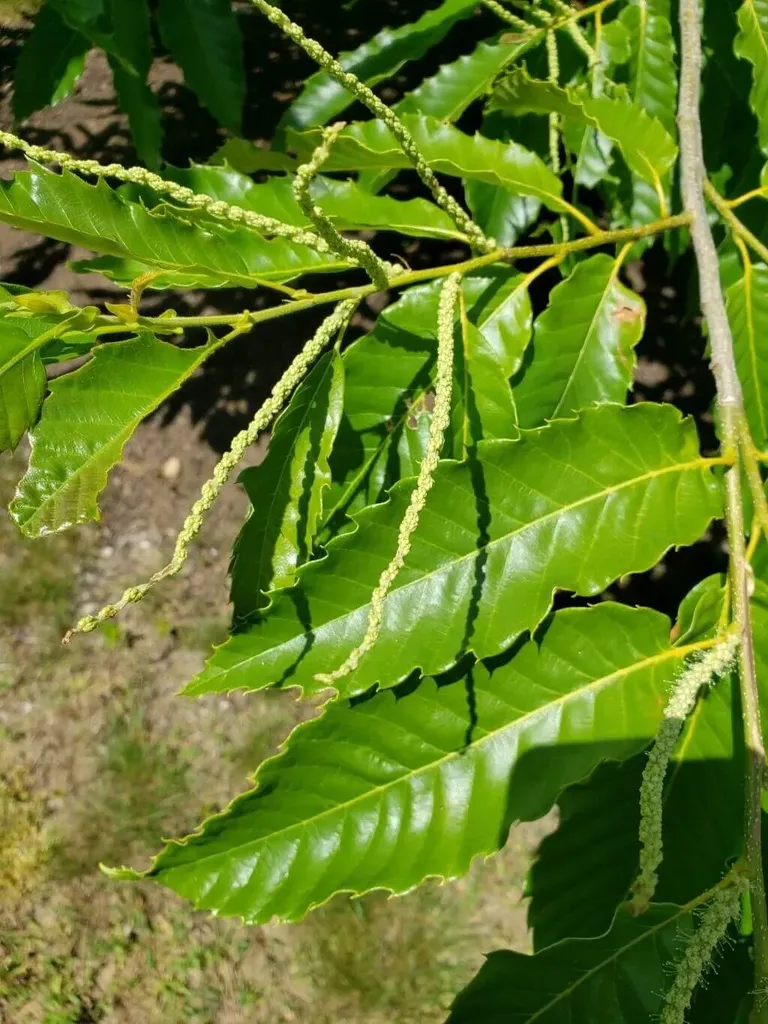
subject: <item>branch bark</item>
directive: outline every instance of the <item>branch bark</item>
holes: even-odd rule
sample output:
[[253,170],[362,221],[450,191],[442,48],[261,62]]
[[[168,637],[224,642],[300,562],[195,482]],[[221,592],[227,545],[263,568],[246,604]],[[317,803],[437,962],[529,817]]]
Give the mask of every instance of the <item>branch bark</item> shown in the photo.
[[[684,208],[691,218],[691,233],[699,274],[700,304],[708,325],[719,413],[722,426],[724,453],[735,461],[726,472],[726,513],[735,619],[741,636],[740,659],[741,702],[747,751],[745,856],[750,883],[755,954],[755,991],[764,994],[768,985],[768,921],[762,863],[761,808],[762,775],[765,758],[759,711],[750,608],[750,575],[745,553],[743,510],[741,492],[741,442],[745,421],[742,393],[735,363],[733,341],[720,282],[717,254],[705,207],[706,168],[704,163],[700,110],[700,87],[702,58],[700,0],[680,0],[681,70],[678,116],[681,160],[681,185]],[[756,1005],[753,1020],[768,1023],[768,1005]]]

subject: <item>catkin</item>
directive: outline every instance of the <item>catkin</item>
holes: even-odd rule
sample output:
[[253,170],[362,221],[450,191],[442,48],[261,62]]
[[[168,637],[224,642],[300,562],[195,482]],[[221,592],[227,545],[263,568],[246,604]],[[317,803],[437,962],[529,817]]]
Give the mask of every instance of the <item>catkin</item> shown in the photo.
[[445,434],[450,422],[453,368],[454,325],[456,308],[462,277],[454,272],[445,281],[441,290],[438,313],[438,345],[434,403],[427,447],[408,506],[399,527],[397,548],[392,560],[382,573],[371,597],[366,631],[362,641],[335,671],[315,675],[317,682],[331,685],[355,670],[363,657],[376,644],[382,624],[385,600],[410,551],[412,539],[431,488],[443,445]]
[[30,144],[9,132],[0,131],[0,144],[10,149],[18,149],[30,159],[43,164],[57,164],[64,169],[101,178],[110,178],[148,187],[159,194],[165,195],[191,208],[201,209],[210,215],[237,224],[241,223],[266,235],[284,237],[320,252],[329,252],[328,243],[317,235],[305,229],[286,224],[275,219],[201,193],[195,193],[191,188],[169,181],[143,167],[124,167],[119,164],[101,164],[95,160],[75,158],[69,154]]
[[74,633],[90,632],[103,622],[116,616],[126,605],[140,601],[152,587],[180,571],[187,557],[191,543],[200,531],[206,515],[247,449],[280,412],[295,389],[301,382],[316,359],[348,321],[357,305],[356,300],[349,299],[339,304],[323,322],[274,387],[269,398],[256,413],[248,427],[236,435],[229,449],[217,464],[211,478],[202,486],[200,498],[195,502],[178,535],[171,561],[144,583],[127,589],[115,603],[104,607],[96,614],[84,616],[64,638],[66,644]]
[[355,75],[347,71],[316,41],[306,36],[301,27],[291,20],[283,11],[264,0],[252,0],[253,4],[274,24],[307,53],[312,60],[349,91],[385,123],[437,203],[449,216],[475,247],[483,251],[490,252],[496,248],[496,241],[487,237],[480,228],[444,188],[419,150],[409,131],[393,110],[384,103]]
[[323,130],[322,142],[314,151],[309,161],[298,168],[292,187],[294,196],[301,209],[314,225],[320,237],[324,239],[330,249],[342,257],[352,260],[365,269],[374,284],[385,291],[389,284],[389,276],[402,271],[402,267],[388,264],[381,260],[367,243],[358,239],[349,239],[340,234],[320,206],[315,204],[310,193],[310,184],[329,155],[331,146],[345,126],[343,121]]
[[740,911],[740,899],[745,883],[740,880],[720,890],[709,903],[691,937],[676,971],[674,981],[664,996],[665,1004],[661,1019],[662,1024],[684,1024],[686,1013],[690,1006],[694,992],[711,964],[717,947],[724,939],[729,925],[738,918]]
[[664,781],[669,762],[686,719],[692,710],[701,689],[726,672],[732,664],[740,643],[739,635],[733,631],[722,641],[689,665],[675,684],[660,725],[644,771],[640,793],[640,871],[633,888],[632,908],[635,913],[643,913],[653,897],[658,880],[657,871],[663,857],[662,820]]

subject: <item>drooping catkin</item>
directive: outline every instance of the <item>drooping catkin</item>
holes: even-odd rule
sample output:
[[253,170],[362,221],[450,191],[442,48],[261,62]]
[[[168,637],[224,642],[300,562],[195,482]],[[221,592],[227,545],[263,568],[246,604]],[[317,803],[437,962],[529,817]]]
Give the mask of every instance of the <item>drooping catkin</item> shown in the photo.
[[747,885],[744,879],[735,879],[733,883],[718,891],[705,909],[677,967],[674,980],[664,997],[665,1004],[661,1019],[662,1024],[684,1024],[686,1013],[690,1006],[694,992],[711,964],[718,945],[724,940],[729,925],[738,918],[740,912],[741,894]]
[[0,143],[7,148],[20,150],[30,159],[42,164],[57,164],[64,169],[83,174],[147,186],[160,195],[165,195],[191,208],[203,210],[210,215],[236,224],[241,223],[263,234],[282,237],[322,252],[329,252],[328,243],[314,233],[230,203],[196,192],[189,188],[168,180],[142,167],[124,167],[119,164],[101,164],[96,160],[75,158],[69,154],[31,144],[10,132],[0,131]]
[[323,238],[331,250],[343,257],[355,261],[366,271],[375,285],[383,290],[389,286],[389,276],[401,272],[403,268],[389,264],[379,258],[370,246],[362,240],[345,238],[335,227],[322,208],[314,203],[310,191],[310,184],[330,154],[333,143],[346,125],[341,121],[323,130],[322,141],[312,154],[310,160],[298,168],[292,186],[294,197],[304,213],[313,223],[319,236]]
[[128,604],[140,601],[152,587],[180,571],[187,557],[191,543],[200,531],[206,515],[247,449],[280,412],[317,358],[345,325],[357,306],[357,301],[350,299],[340,303],[323,322],[274,387],[269,397],[257,412],[247,427],[236,435],[229,449],[218,462],[210,479],[203,485],[199,499],[194,504],[179,533],[170,562],[144,583],[127,589],[115,603],[104,607],[95,615],[85,615],[63,639],[66,644],[74,633],[91,632],[101,623],[116,616]]
[[303,49],[319,66],[364,104],[377,117],[385,123],[438,205],[449,215],[457,226],[468,238],[473,246],[482,251],[491,252],[496,248],[496,241],[487,237],[467,213],[440,183],[428,163],[419,150],[411,134],[395,112],[383,102],[355,75],[345,70],[342,65],[315,40],[308,37],[301,28],[281,10],[264,0],[250,0],[260,11],[287,36]]
[[640,872],[633,886],[632,910],[638,914],[646,910],[654,894],[658,880],[657,870],[663,859],[662,823],[664,782],[668,765],[686,719],[692,710],[701,689],[725,673],[732,664],[740,643],[739,633],[732,632],[722,641],[692,662],[675,683],[644,770],[640,793]]
[[512,27],[522,32],[526,33],[531,31],[531,27],[524,19],[519,17],[508,10],[497,0],[481,0],[482,5],[491,11]]
[[330,686],[355,670],[366,653],[374,647],[379,635],[383,618],[385,600],[410,551],[413,535],[418,526],[420,516],[433,483],[435,471],[438,465],[446,431],[450,423],[453,371],[454,323],[462,276],[454,272],[445,281],[441,289],[438,312],[438,344],[435,383],[435,396],[427,446],[409,503],[399,527],[397,546],[394,556],[381,575],[371,597],[366,631],[362,641],[335,671],[315,675],[315,680]]

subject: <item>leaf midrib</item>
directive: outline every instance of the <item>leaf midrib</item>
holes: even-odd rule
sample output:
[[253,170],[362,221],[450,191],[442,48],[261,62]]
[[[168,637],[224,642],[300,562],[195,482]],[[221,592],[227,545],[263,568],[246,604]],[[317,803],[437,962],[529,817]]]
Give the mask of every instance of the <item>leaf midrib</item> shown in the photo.
[[[190,863],[198,864],[204,861],[228,855],[232,850],[255,847],[309,826],[328,816],[341,811],[346,811],[356,804],[373,797],[418,776],[437,769],[442,765],[479,748],[483,744],[508,730],[524,726],[531,719],[571,700],[580,698],[585,694],[599,689],[634,673],[663,663],[669,660],[686,658],[693,651],[703,648],[701,642],[681,647],[671,646],[666,650],[624,667],[559,696],[496,729],[486,732],[480,739],[459,750],[452,750],[432,761],[358,795],[343,803],[339,803],[312,816],[253,840],[229,847],[227,851],[216,851],[197,858],[192,862],[171,866],[164,870],[177,870],[185,867]],[[188,840],[205,836],[203,831],[173,843],[181,847],[189,845]],[[227,814],[226,810],[208,820],[220,819]],[[156,869],[153,865],[143,874],[150,875]],[[238,800],[249,794],[245,793],[234,799]],[[251,793],[258,794],[258,787]],[[254,781],[259,782],[258,775]]]

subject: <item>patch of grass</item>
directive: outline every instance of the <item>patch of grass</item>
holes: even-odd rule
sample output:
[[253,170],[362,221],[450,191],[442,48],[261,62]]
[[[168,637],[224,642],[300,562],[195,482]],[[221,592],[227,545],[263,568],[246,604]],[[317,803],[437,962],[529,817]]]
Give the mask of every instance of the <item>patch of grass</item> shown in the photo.
[[66,874],[94,871],[100,862],[117,863],[156,849],[168,829],[176,807],[183,806],[189,795],[189,766],[179,751],[164,741],[154,741],[142,709],[133,709],[123,714],[115,714],[109,724],[103,756],[95,780],[87,789],[73,816],[72,828],[57,847],[58,866]]
[[17,770],[0,776],[0,902],[4,905],[13,904],[18,898],[37,884],[44,875],[48,854],[48,848],[43,826],[43,816],[40,802],[25,784],[21,773]]

